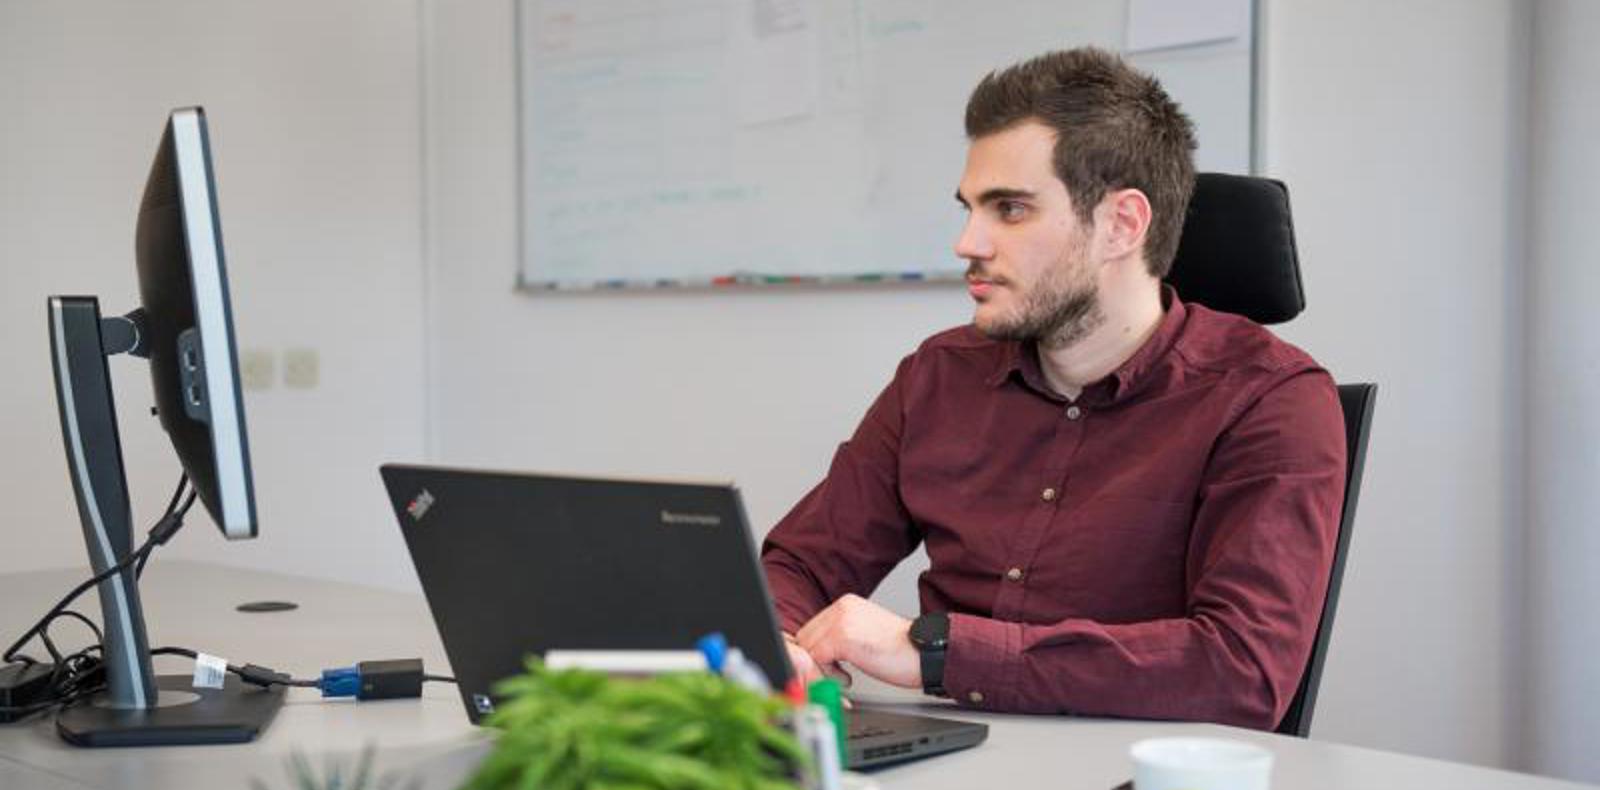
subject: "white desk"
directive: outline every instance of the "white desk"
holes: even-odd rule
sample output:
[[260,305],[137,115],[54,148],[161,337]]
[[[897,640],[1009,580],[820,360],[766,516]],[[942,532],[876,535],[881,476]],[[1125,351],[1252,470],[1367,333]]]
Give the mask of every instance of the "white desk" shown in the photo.
[[[331,757],[352,764],[367,743],[378,746],[377,766],[429,790],[454,788],[488,749],[485,734],[469,725],[453,686],[429,683],[422,699],[358,703],[350,700],[322,701],[314,690],[290,689],[287,703],[262,739],[246,745],[97,750],[77,749],[57,739],[50,717],[0,727],[0,789],[81,790],[85,788],[246,788],[254,778],[273,788],[291,787],[283,765],[293,751],[306,753],[318,767]],[[988,741],[975,749],[891,768],[874,775],[886,790],[994,787],[1106,790],[1130,777],[1127,746],[1140,738],[1166,734],[1212,734],[1261,742],[1277,754],[1273,786],[1297,790],[1437,787],[1455,790],[1553,790],[1584,785],[1391,753],[1215,726],[976,714],[943,709],[941,713],[985,721],[991,728]],[[375,659],[421,656],[432,674],[448,669],[422,597],[324,581],[160,560],[159,554],[148,567],[143,588],[152,645],[180,645],[306,677],[328,667]],[[0,575],[0,635],[7,643],[86,573],[79,570]],[[232,610],[237,602],[283,598],[301,604],[294,612],[247,615]],[[936,709],[881,690],[863,696],[898,707]],[[188,662],[162,659],[157,671],[189,673]],[[81,610],[99,615],[90,595]]]

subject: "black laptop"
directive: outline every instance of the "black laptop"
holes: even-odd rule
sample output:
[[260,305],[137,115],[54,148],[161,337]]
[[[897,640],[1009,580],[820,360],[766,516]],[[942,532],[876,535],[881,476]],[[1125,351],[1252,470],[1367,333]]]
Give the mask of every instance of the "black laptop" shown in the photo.
[[[521,671],[524,656],[553,650],[687,649],[702,635],[719,631],[779,684],[792,674],[737,489],[730,485],[634,481],[475,471],[386,464],[380,470],[469,715],[475,724],[494,708],[493,685]],[[977,745],[987,737],[987,725],[858,708],[850,713],[849,768],[869,768]]]

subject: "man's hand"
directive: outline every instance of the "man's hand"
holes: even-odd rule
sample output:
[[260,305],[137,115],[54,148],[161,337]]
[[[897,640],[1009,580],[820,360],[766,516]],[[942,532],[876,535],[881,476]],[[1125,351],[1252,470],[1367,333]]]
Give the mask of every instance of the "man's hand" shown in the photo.
[[797,643],[795,636],[785,632],[783,635],[790,665],[793,670],[795,678],[807,685],[823,676],[821,669],[806,650]]
[[[795,636],[795,640],[816,668],[834,667],[843,662],[887,683],[903,687],[920,689],[922,684],[920,657],[908,636],[911,621],[854,594],[849,594],[842,597],[811,619]],[[791,647],[790,654],[793,662],[795,650]],[[802,672],[797,664],[796,673]]]

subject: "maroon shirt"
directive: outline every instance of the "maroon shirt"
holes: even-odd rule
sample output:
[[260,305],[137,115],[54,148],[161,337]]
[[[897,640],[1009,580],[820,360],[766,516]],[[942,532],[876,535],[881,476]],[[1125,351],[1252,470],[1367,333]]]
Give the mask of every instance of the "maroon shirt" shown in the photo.
[[769,533],[761,555],[784,629],[792,633],[823,607],[848,592],[867,596],[898,562],[925,543],[932,565],[918,580],[922,611],[952,613],[944,686],[961,703],[989,709],[1212,721],[1258,728],[1274,727],[1291,701],[1310,651],[1327,586],[1345,479],[1343,419],[1332,379],[1309,356],[1246,319],[1182,303],[1168,290],[1166,314],[1150,339],[1121,367],[1070,402],[1047,387],[1033,345],[987,340],[969,325],[937,334],[903,361],[850,440],[840,446],[826,477]]

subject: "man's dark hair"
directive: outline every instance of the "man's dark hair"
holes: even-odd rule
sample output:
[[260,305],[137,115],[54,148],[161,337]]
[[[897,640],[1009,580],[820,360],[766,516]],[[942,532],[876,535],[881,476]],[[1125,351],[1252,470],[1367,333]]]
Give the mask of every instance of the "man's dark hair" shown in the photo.
[[1172,264],[1195,179],[1193,157],[1195,143],[1192,123],[1154,78],[1133,68],[1117,55],[1096,48],[1088,47],[1045,54],[985,76],[974,90],[967,105],[965,122],[967,137],[974,140],[1030,120],[1042,123],[1057,132],[1053,158],[1056,174],[1065,185],[1081,221],[1092,222],[1093,210],[1110,190],[1138,188],[1151,203],[1152,217],[1145,248],[1148,269],[1155,278],[1165,277]]

